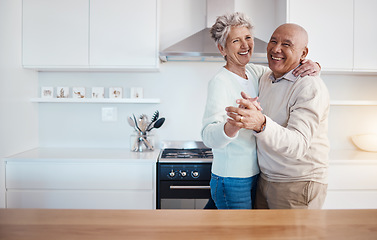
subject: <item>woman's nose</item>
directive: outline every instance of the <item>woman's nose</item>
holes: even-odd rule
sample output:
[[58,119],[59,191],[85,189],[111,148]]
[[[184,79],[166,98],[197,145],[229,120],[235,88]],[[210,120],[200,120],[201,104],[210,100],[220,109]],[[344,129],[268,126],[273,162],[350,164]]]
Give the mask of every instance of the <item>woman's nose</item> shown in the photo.
[[246,41],[242,40],[241,41],[241,47],[243,48],[247,48],[248,47],[248,43]]

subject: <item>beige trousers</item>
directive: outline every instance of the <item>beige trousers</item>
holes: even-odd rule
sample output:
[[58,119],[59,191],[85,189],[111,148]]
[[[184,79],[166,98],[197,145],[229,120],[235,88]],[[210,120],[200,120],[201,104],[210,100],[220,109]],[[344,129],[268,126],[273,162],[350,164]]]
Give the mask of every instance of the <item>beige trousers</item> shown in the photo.
[[255,204],[255,208],[260,209],[321,209],[326,197],[327,191],[327,184],[323,184],[316,182],[311,181],[293,182],[271,182],[259,177],[257,188]]

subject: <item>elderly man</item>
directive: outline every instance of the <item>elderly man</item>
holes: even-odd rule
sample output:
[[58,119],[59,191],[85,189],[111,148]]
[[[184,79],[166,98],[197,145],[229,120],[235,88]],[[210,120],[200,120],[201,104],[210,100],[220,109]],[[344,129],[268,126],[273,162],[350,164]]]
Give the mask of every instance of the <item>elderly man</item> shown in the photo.
[[320,209],[324,202],[327,191],[327,175],[329,144],[327,136],[329,105],[329,95],[326,86],[318,76],[295,77],[292,73],[306,56],[308,52],[307,44],[308,40],[307,32],[301,26],[294,24],[283,24],[275,30],[267,46],[267,51],[269,66],[272,71],[266,72],[260,80],[259,86],[260,102],[263,112],[257,111],[247,98],[246,94],[242,93],[243,99],[238,100],[240,107],[227,107],[228,117],[228,122],[236,126],[254,130],[257,141],[258,162],[261,172],[257,187],[256,208],[285,209],[297,208],[310,209]]

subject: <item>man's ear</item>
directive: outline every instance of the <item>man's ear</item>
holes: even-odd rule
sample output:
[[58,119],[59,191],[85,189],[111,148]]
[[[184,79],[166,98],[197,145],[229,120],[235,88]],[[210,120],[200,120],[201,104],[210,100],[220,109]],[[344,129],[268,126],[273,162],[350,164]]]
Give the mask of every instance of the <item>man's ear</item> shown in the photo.
[[300,59],[301,61],[305,59],[308,54],[308,49],[306,46],[303,50],[302,54]]
[[217,46],[219,50],[223,57],[227,55],[226,54],[224,48],[219,44],[217,44]]

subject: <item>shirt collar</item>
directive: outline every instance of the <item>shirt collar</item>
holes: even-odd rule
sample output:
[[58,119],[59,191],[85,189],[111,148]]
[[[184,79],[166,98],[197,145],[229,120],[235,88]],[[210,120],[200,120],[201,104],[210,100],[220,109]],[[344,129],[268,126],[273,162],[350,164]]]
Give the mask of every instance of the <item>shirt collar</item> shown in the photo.
[[301,65],[298,65],[298,66],[282,76],[282,77],[275,79],[275,78],[272,72],[269,77],[272,82],[272,83],[276,83],[282,80],[285,80],[293,82],[297,80],[300,76],[294,76],[292,72],[299,66]]

